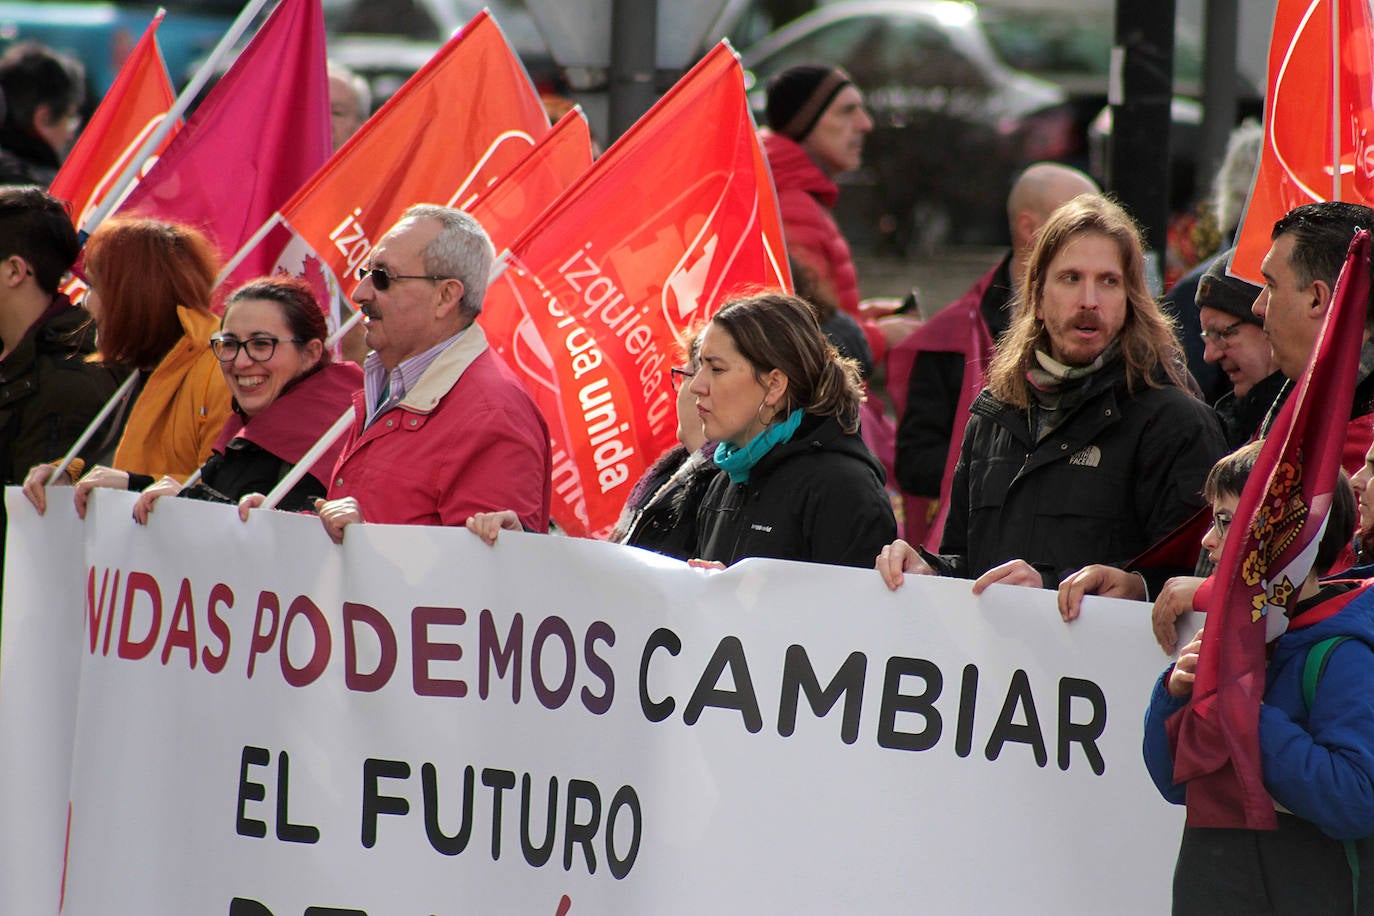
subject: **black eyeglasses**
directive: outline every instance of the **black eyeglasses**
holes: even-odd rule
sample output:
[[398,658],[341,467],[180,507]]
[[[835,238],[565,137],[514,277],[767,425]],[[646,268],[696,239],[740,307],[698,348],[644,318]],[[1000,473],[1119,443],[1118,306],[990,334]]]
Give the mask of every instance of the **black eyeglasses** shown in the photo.
[[670,382],[674,391],[680,391],[683,386],[689,384],[694,377],[696,373],[690,369],[679,367],[672,367],[670,370]]
[[1239,327],[1244,323],[1244,319],[1239,319],[1224,328],[1212,330],[1203,329],[1200,334],[1205,343],[1209,341],[1224,351],[1229,346],[1231,340],[1238,332]]
[[245,351],[251,361],[261,363],[269,360],[274,356],[278,343],[303,343],[304,339],[296,338],[282,339],[270,337],[253,337],[243,340],[231,337],[216,336],[211,338],[210,345],[216,357],[222,362],[233,362],[241,350]]
[[371,278],[376,291],[386,291],[396,280],[416,280],[443,281],[457,278],[442,276],[414,275],[397,275],[390,273],[385,268],[368,268],[360,267],[357,272],[359,281]]

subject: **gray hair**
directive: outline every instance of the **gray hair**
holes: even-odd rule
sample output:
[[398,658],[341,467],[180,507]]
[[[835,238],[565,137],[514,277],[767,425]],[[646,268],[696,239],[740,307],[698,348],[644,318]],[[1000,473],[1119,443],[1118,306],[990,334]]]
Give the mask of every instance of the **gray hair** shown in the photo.
[[485,230],[477,220],[469,214],[458,209],[431,204],[417,204],[407,209],[402,215],[402,219],[431,219],[440,223],[442,228],[439,234],[422,252],[425,271],[431,275],[457,278],[463,285],[464,291],[460,304],[460,310],[472,315],[479,314],[485,294],[495,253],[494,246]]
[[366,121],[371,113],[372,103],[372,96],[370,87],[365,79],[346,66],[334,60],[327,60],[327,77],[331,79],[337,78],[347,84],[357,98],[359,116],[362,121]]
[[1222,164],[1214,180],[1212,192],[1218,225],[1223,235],[1230,239],[1238,228],[1258,165],[1263,137],[1263,129],[1257,121],[1249,118],[1231,132]]

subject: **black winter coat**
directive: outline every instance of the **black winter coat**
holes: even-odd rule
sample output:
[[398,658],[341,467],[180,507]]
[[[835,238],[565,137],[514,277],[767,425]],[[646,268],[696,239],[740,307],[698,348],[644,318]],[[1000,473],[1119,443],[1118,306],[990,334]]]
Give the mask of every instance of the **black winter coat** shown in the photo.
[[678,445],[661,457],[636,486],[628,502],[625,517],[611,539],[682,560],[693,559],[697,536],[697,513],[702,499],[718,471],[708,451],[688,466],[689,455],[685,447]]
[[753,467],[748,483],[734,484],[723,470],[713,480],[699,511],[696,557],[730,564],[747,557],[765,557],[871,568],[880,549],[896,538],[896,524],[884,483],[884,471],[857,433],[845,434],[836,419],[807,416],[789,441],[776,446]]
[[1192,516],[1203,504],[1201,488],[1212,466],[1227,448],[1214,413],[1205,403],[1173,385],[1127,393],[1124,366],[1119,360],[1083,380],[1090,389],[1054,432],[1034,444],[1026,411],[1005,405],[984,389],[973,405],[953,482],[950,512],[941,543],[941,573],[972,578],[1010,559],[1023,559],[1040,571],[1047,587],[1055,587],[1065,576],[1093,562],[1122,566]]

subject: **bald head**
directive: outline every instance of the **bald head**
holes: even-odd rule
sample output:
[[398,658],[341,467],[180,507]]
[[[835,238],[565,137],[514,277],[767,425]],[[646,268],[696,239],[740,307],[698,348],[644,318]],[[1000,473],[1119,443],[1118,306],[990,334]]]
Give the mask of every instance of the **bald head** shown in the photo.
[[1023,262],[1039,229],[1059,207],[1081,194],[1100,194],[1098,186],[1089,176],[1079,170],[1055,163],[1037,163],[1027,168],[1013,185],[1007,201],[1008,219],[1015,262]]

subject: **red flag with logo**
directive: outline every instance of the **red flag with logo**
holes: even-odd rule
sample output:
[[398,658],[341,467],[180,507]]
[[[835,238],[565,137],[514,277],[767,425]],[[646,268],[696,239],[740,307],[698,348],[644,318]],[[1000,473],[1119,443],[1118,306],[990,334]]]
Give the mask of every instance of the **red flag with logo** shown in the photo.
[[[1259,166],[1237,241],[1231,273],[1261,285],[1260,264],[1269,247],[1273,224],[1291,209],[1302,204],[1333,199],[1368,204],[1374,200],[1374,172],[1366,162],[1374,131],[1374,18],[1368,0],[1278,0],[1269,52],[1264,137]],[[1335,51],[1339,67],[1338,157],[1332,150],[1332,56]],[[1331,2],[1338,2],[1340,43],[1332,42]],[[1334,198],[1333,163],[1339,159],[1341,176],[1339,198]]]
[[[323,17],[319,0],[283,0],[145,177],[119,208],[120,215],[143,215],[190,224],[204,231],[225,258],[234,252],[329,158],[331,145]],[[266,273],[271,261],[255,265],[254,274]]]
[[1263,786],[1258,737],[1259,708],[1265,685],[1266,643],[1286,628],[1287,614],[1313,565],[1337,481],[1356,378],[1370,284],[1370,235],[1364,230],[1353,240],[1308,368],[1274,423],[1239,501],[1236,518],[1247,523],[1233,526],[1219,562],[1191,699],[1168,723],[1175,747],[1174,780],[1187,783],[1188,822],[1191,826],[1272,829],[1276,826],[1274,804]]
[[[90,211],[99,204],[144,141],[152,134],[174,103],[175,95],[167,77],[156,41],[156,31],[165,14],[159,12],[146,29],[75,144],[50,186],[50,194],[70,204],[74,222],[80,230]],[[145,174],[171,139],[173,132],[155,151],[145,166]]]
[[[313,284],[321,302],[341,303],[354,284],[343,285],[365,261],[373,245],[410,205],[427,202],[465,207],[524,156],[549,129],[548,117],[526,72],[488,12],[482,11],[445,44],[312,178],[280,205],[272,220],[285,226],[280,236],[260,232],[249,248],[276,271],[302,276]],[[245,268],[234,266],[234,277],[246,278]]]
[[554,450],[554,519],[571,534],[603,536],[612,528],[633,485],[650,463],[676,439],[675,397],[667,372],[681,357],[677,342],[682,333],[704,323],[730,295],[760,288],[791,288],[774,190],[747,105],[742,71],[732,50],[724,43],[710,52],[514,242],[504,257],[509,265],[483,327],[505,322],[517,330],[492,343],[523,377],[549,422]]

